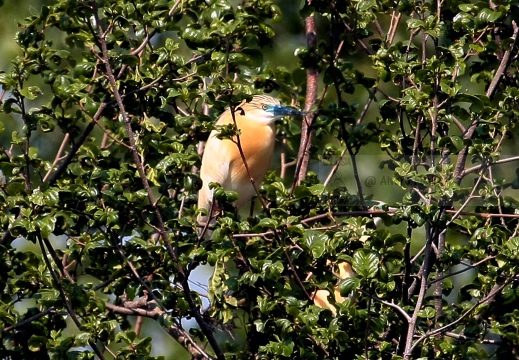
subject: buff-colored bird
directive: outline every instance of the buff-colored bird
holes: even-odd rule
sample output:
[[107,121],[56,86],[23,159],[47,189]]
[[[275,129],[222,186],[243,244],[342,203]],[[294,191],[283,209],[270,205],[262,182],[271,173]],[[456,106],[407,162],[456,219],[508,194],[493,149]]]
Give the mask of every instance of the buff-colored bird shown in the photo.
[[[250,180],[251,176],[258,188],[264,178],[266,173],[269,168],[275,145],[275,120],[285,116],[302,116],[302,112],[289,107],[282,106],[278,100],[266,95],[255,95],[250,102],[244,101],[234,109],[234,118],[240,133],[239,137],[244,156],[250,172],[248,173],[236,142],[229,139],[219,139],[217,129],[211,132],[205,147],[200,173],[203,184],[198,196],[198,207],[206,209],[209,214],[213,200],[213,194],[208,185],[212,182],[218,183],[226,190],[232,190],[237,192],[239,197],[234,204],[238,208],[244,205],[256,194]],[[216,125],[222,125],[233,124],[233,116],[230,108],[220,115]],[[207,217],[200,217],[198,222],[203,223],[207,222]]]

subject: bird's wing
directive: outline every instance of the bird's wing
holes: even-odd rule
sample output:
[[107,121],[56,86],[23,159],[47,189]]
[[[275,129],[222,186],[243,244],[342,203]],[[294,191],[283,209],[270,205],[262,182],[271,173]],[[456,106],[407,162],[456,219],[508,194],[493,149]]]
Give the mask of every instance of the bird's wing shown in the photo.
[[222,141],[216,137],[217,132],[212,131],[205,147],[200,174],[203,184],[199,193],[198,206],[200,208],[210,209],[213,195],[212,194],[212,190],[208,189],[211,182],[218,182],[224,187],[229,175],[230,160],[225,146],[222,146]]

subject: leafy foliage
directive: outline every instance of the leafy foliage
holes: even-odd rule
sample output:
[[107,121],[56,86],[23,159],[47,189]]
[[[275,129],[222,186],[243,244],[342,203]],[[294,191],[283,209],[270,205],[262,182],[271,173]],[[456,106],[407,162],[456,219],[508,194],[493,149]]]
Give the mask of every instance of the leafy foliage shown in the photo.
[[[20,53],[0,75],[1,97],[0,210],[2,227],[0,271],[0,355],[13,359],[161,358],[152,355],[153,338],[140,333],[140,324],[129,325],[135,316],[151,318],[195,358],[388,359],[514,357],[519,349],[517,302],[519,230],[516,195],[519,182],[515,141],[519,111],[517,3],[510,1],[495,3],[474,2],[306,1],[298,11],[280,2],[285,11],[305,22],[308,44],[297,49],[283,67],[270,64],[276,29],[283,33],[280,7],[270,0],[150,1],[143,2],[55,0],[21,22],[17,37]],[[302,128],[284,121],[279,126],[281,169],[269,173],[259,192],[269,205],[248,217],[238,215],[231,206],[237,194],[215,186],[215,195],[226,210],[217,216],[210,240],[199,238],[196,204],[200,145],[207,137],[219,112],[249,95],[273,91],[282,101],[309,110]],[[195,270],[206,264],[215,268],[205,294],[194,290]],[[380,178],[363,176],[363,161],[372,150],[385,155],[385,161],[369,161],[370,168],[380,165]],[[331,186],[331,180],[339,178],[346,158],[351,163],[351,188]],[[390,171],[392,182],[375,202],[369,192],[373,179],[381,186],[384,171]],[[326,290],[328,307],[315,303],[316,290]],[[342,276],[338,271],[344,262],[350,265],[356,276]],[[184,320],[194,318],[197,326],[186,331]],[[236,129],[219,129],[222,137],[235,134]],[[304,159],[309,155],[320,166],[310,167]],[[232,333],[234,341],[226,341],[221,333]]]

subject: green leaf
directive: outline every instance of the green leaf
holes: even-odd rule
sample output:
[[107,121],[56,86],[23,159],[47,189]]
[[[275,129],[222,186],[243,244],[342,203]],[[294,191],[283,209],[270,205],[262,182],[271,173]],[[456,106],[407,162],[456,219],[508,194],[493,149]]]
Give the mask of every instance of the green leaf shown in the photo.
[[370,278],[374,278],[378,271],[379,263],[379,259],[378,254],[362,249],[355,251],[353,258],[352,265],[353,270],[361,277]]
[[56,218],[53,216],[45,216],[45,217],[35,220],[35,222],[40,230],[41,232],[41,236],[44,238],[48,238],[54,230],[56,221]]
[[426,308],[422,309],[418,312],[418,316],[422,318],[433,319],[436,313],[436,312],[434,308],[432,307],[424,307]]
[[256,226],[257,228],[264,229],[274,229],[278,227],[279,225],[278,221],[274,220],[276,219],[266,218],[264,218],[260,220],[260,221]]
[[500,12],[494,11],[489,8],[483,8],[478,14],[476,18],[485,23],[492,23],[496,21],[500,18],[502,14]]
[[258,319],[254,321],[254,325],[257,332],[262,333],[264,333],[266,329],[265,322],[262,320]]
[[47,337],[43,336],[32,335],[28,341],[28,345],[29,349],[33,352],[38,352],[42,350],[45,346],[47,342]]
[[324,233],[315,231],[306,231],[304,234],[304,240],[306,244],[311,251],[312,255],[314,259],[321,258],[325,250],[326,246],[326,242],[328,241],[328,237]]
[[19,90],[20,94],[29,100],[33,100],[37,98],[38,96],[42,94],[42,92],[39,87],[35,86],[30,86],[26,88],[24,88]]
[[367,0],[365,1],[361,1],[357,3],[357,11],[362,12],[369,10],[372,8],[376,7],[376,3],[377,4],[375,0]]
[[341,280],[338,285],[341,296],[345,297],[349,296],[358,288],[360,284],[360,280],[359,279],[354,277],[349,277],[351,278],[346,278]]

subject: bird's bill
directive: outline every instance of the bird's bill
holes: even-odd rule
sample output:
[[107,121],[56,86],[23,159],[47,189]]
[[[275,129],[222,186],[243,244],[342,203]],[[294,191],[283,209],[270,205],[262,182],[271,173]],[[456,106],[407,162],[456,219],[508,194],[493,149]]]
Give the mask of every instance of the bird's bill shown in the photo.
[[301,111],[294,108],[289,107],[285,106],[277,105],[269,109],[276,117],[287,116],[303,116],[306,114],[305,113]]

